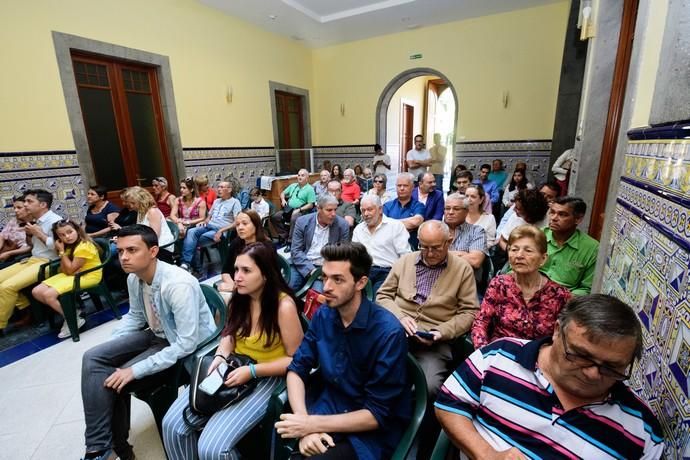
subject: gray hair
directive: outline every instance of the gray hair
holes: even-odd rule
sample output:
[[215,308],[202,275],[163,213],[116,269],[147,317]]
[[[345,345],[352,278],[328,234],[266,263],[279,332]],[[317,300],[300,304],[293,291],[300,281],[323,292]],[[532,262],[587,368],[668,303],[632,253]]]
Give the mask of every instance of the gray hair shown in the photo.
[[469,206],[469,200],[463,195],[459,193],[455,192],[450,194],[446,197],[446,202],[451,201],[458,201],[462,204],[463,208],[467,209]]
[[369,203],[381,209],[382,205],[382,204],[380,199],[378,195],[374,194],[366,194],[361,198],[360,202],[360,206],[366,203]]
[[338,205],[338,200],[333,196],[327,193],[324,193],[318,198],[317,203],[317,207],[322,210],[325,206],[330,205]]
[[634,358],[639,359],[642,351],[642,333],[640,323],[636,313],[629,305],[614,297],[602,294],[591,294],[573,297],[563,308],[559,314],[558,319],[561,329],[565,331],[571,321],[586,330],[586,336],[595,340],[602,339],[613,340],[631,338],[635,338]]
[[303,172],[307,173],[308,176],[309,172],[307,169],[303,168],[299,170],[298,173],[298,174]]
[[418,230],[418,234],[421,234],[424,228],[428,227],[431,229],[442,232],[445,239],[450,239],[450,230],[449,226],[445,223],[441,221],[437,220],[430,220],[423,222],[420,226]]
[[379,174],[375,174],[373,177],[374,180],[379,179],[381,179],[383,184],[386,185],[387,183],[387,178],[386,174],[385,174],[377,173]]
[[414,175],[412,173],[406,172],[404,172],[397,175],[396,181],[399,179],[405,179],[410,183],[414,183],[415,179]]
[[352,168],[348,168],[343,171],[343,175],[347,174],[350,175],[355,176],[354,170]]

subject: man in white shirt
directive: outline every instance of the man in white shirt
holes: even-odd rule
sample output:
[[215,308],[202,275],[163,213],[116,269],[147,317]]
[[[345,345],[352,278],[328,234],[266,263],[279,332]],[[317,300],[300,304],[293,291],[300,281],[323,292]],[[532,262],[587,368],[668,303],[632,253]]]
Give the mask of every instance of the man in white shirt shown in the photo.
[[387,174],[391,172],[391,160],[389,155],[384,153],[380,144],[375,144],[374,149],[375,152],[372,160],[372,164],[374,168],[374,172],[377,174]]
[[408,167],[408,171],[415,176],[415,183],[418,179],[420,174],[427,172],[427,168],[432,165],[431,155],[429,151],[423,148],[424,144],[423,136],[418,134],[414,138],[414,148],[409,150],[406,155],[406,162]]
[[380,285],[384,282],[394,263],[404,254],[412,252],[408,241],[410,235],[401,221],[389,218],[383,214],[383,207],[379,197],[374,195],[365,195],[361,201],[360,207],[363,221],[355,227],[352,240],[363,244],[373,259],[373,264],[369,276],[373,286],[373,294],[375,295]]

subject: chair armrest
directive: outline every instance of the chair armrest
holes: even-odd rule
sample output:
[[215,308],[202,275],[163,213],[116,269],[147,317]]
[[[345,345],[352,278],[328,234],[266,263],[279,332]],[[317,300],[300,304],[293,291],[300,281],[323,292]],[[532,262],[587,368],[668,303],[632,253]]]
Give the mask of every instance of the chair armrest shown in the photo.
[[305,296],[307,292],[318,278],[321,274],[321,270],[317,268],[308,278],[305,283],[299,291],[295,293],[295,297],[301,299]]
[[[39,270],[37,281],[40,283],[49,277],[57,274],[58,269],[60,265],[60,258],[54,259],[44,263],[40,265]],[[46,268],[50,268],[47,277],[45,272]]]

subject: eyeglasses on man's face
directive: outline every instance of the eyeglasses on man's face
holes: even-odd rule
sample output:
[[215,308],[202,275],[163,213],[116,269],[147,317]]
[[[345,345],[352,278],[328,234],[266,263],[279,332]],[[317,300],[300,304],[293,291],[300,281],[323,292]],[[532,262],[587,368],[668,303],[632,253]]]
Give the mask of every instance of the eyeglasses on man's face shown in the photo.
[[580,368],[596,367],[600,375],[617,380],[627,380],[630,378],[632,369],[632,362],[623,368],[623,367],[617,369],[607,365],[598,363],[588,357],[569,351],[568,348],[565,330],[561,327],[560,331],[566,360]]
[[434,245],[428,245],[420,243],[418,247],[420,251],[427,253],[432,252],[437,253],[442,252],[445,248],[448,242],[447,241],[440,244]]

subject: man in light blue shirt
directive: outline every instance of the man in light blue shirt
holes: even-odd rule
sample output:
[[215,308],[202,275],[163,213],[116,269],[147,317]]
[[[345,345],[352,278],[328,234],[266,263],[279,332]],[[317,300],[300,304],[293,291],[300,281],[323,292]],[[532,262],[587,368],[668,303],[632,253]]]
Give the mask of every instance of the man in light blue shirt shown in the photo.
[[117,247],[122,269],[130,275],[127,279],[130,309],[112,339],[87,351],[82,360],[82,392],[86,429],[85,433],[86,459],[109,459],[118,456],[122,459],[133,458],[132,447],[128,444],[130,392],[138,389],[153,388],[162,384],[169,375],[162,372],[195,351],[199,345],[215,331],[216,325],[197,280],[181,268],[157,260],[158,238],[150,227],[138,224],[122,228],[118,236]]
[[[473,183],[482,185],[484,189],[486,196],[490,197],[491,205],[495,204],[499,202],[500,195],[499,192],[499,188],[503,184],[497,184],[489,179],[489,173],[491,169],[491,166],[487,164],[482,164],[480,168],[479,178],[474,181]],[[491,208],[489,205],[487,212],[491,213]]]

